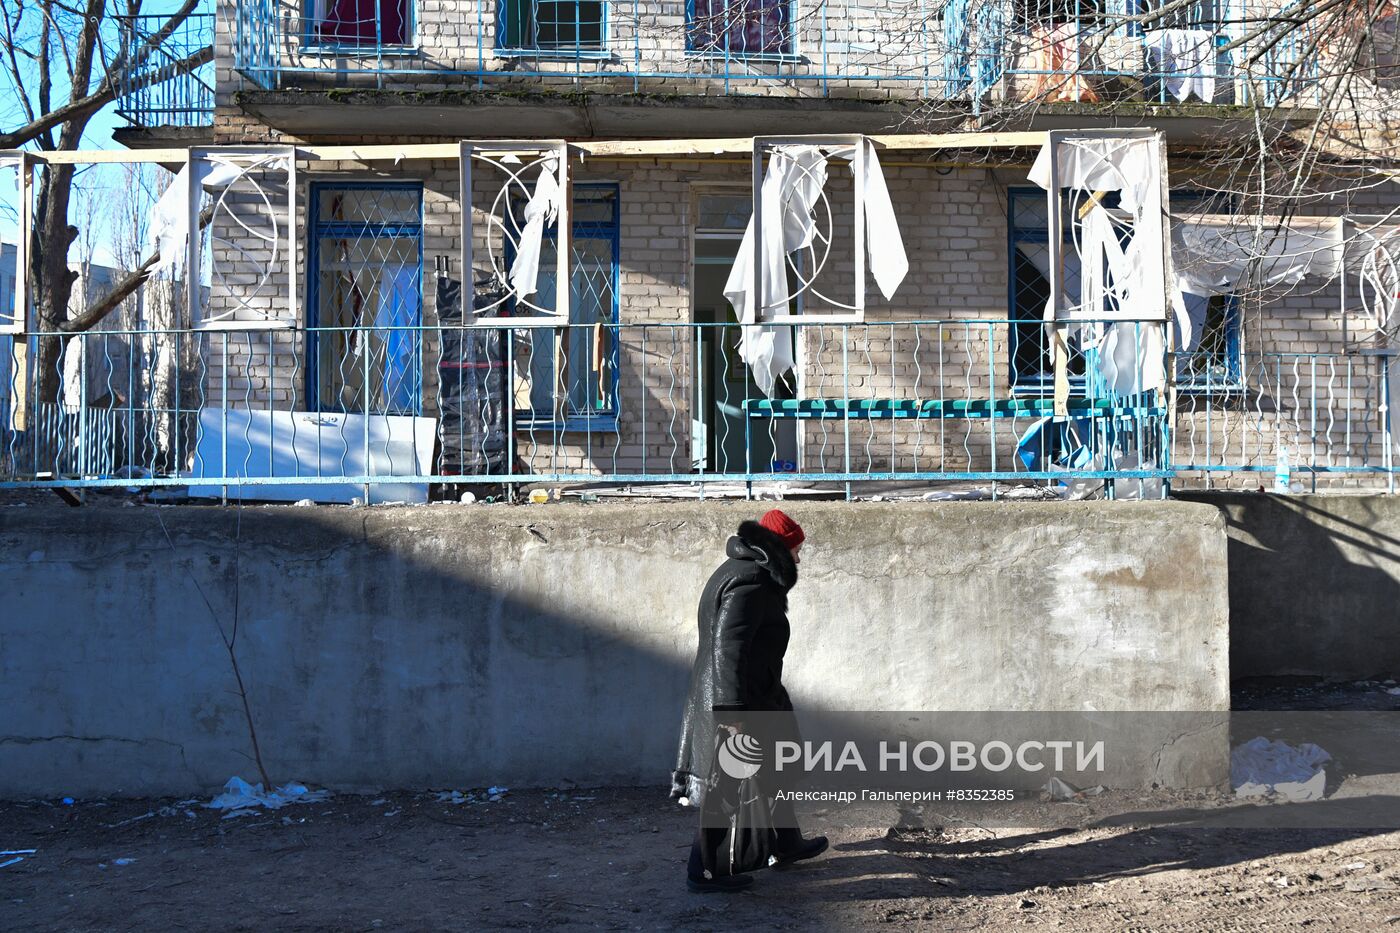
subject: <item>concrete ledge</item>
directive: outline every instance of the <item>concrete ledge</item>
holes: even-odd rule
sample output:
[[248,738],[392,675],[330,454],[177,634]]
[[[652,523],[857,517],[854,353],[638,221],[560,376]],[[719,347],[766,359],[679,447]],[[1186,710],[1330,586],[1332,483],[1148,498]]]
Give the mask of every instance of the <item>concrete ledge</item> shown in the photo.
[[[0,797],[206,792],[234,773],[250,774],[247,736],[228,658],[196,583],[228,629],[238,606],[238,654],[273,779],[355,788],[665,782],[695,643],[695,599],[735,525],[767,504],[707,502],[609,505],[250,508],[14,508],[0,509],[0,582],[6,606],[0,626]],[[1219,510],[1190,503],[789,503],[809,534],[794,595],[787,679],[799,708],[814,710],[1228,710],[1226,540]],[[1214,783],[1224,777],[1221,747],[1182,751],[1181,784]]]
[[[575,90],[552,91],[537,84],[526,87],[423,91],[350,87],[236,92],[235,105],[277,129],[302,136],[343,135],[348,125],[370,135],[477,137],[651,138],[819,133],[881,133],[904,124],[916,111],[915,102],[811,97],[599,92]],[[952,105],[941,113],[917,107],[925,131],[951,130],[966,120],[967,107]]]

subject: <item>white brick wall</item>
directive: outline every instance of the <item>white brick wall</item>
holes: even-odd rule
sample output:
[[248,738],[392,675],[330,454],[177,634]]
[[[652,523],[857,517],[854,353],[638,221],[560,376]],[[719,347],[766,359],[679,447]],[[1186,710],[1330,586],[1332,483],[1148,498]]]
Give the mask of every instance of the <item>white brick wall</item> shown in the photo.
[[[549,53],[527,58],[497,52],[496,0],[404,0],[416,10],[417,31],[408,50],[359,55],[352,49],[323,52],[303,38],[314,33],[304,0],[279,0],[275,7],[277,41],[272,49],[285,87],[369,87],[429,91],[471,87],[483,75],[496,88],[665,94],[739,94],[770,97],[824,96],[878,100],[906,97],[941,99],[966,98],[966,91],[944,86],[944,61],[949,49],[943,28],[942,0],[834,0],[794,3],[791,54],[780,60],[745,60],[686,52],[685,0],[639,3],[617,0],[607,3],[604,53],[578,58]],[[1139,79],[1148,62],[1142,37],[1108,34],[1087,26],[1080,53],[1091,93],[1103,100],[1161,100],[1161,89]],[[1036,71],[1045,67],[1035,49],[1045,44],[1044,36],[1028,28],[1014,0],[1001,0],[1004,35],[1000,48],[1010,74],[992,90],[994,99],[1024,100],[1038,95]],[[232,71],[234,39],[254,32],[237,14],[239,0],[217,0],[221,32],[218,78],[220,103],[243,81]],[[1217,82],[1217,103],[1245,103],[1248,88],[1233,77]],[[962,51],[997,50],[998,44],[979,44],[975,23]],[[1285,6],[1285,0],[1250,0],[1250,14]],[[1239,61],[1253,51],[1247,46],[1238,50]],[[1051,77],[1050,88],[1065,83]]]
[[[1006,185],[1020,183],[1016,173],[967,168],[936,173],[888,158],[887,178],[898,209],[912,271],[893,300],[886,302],[870,282],[867,328],[827,325],[806,329],[800,342],[805,397],[842,397],[843,371],[854,398],[1005,398],[1010,380],[1007,328],[997,325],[929,324],[916,327],[909,321],[1003,320],[1007,314]],[[1318,463],[1342,464],[1376,456],[1375,375],[1354,359],[1350,371],[1302,361],[1296,382],[1305,408],[1322,392],[1321,417],[1327,418],[1327,385],[1331,384],[1331,431],[1297,410],[1291,360],[1281,363],[1269,354],[1342,350],[1336,290],[1297,288],[1245,309],[1244,340],[1249,391],[1245,398],[1204,412],[1204,402],[1184,400],[1178,422],[1177,461],[1273,463],[1278,442],[1298,450],[1296,437],[1323,437],[1328,443],[1306,445]],[[689,470],[694,327],[627,329],[620,345],[621,388],[619,434],[521,432],[519,453],[526,468],[542,472],[683,472]],[[747,182],[748,165],[707,161],[590,163],[576,172],[576,181],[607,180],[620,185],[621,246],[619,311],[623,324],[684,325],[690,321],[692,195],[697,184]],[[850,422],[851,469],[875,471],[989,469],[994,445],[999,469],[1010,469],[1016,438],[1032,421]],[[265,336],[228,338],[230,404],[296,404],[306,372],[297,335],[279,335],[271,364]],[[394,180],[419,180],[425,185],[425,322],[435,323],[431,270],[434,255],[458,255],[460,222],[455,162],[405,162],[393,171]],[[844,470],[847,431],[841,421],[802,423],[803,468],[810,470]],[[849,243],[841,240],[834,250],[822,290],[844,298],[851,290]],[[302,172],[304,182],[337,177],[369,178],[363,168],[347,165],[317,165]],[[840,218],[851,208],[845,167],[833,164],[833,211]],[[434,340],[425,349],[425,414],[435,412]],[[211,342],[208,375],[211,402],[222,384],[223,348]],[[1259,477],[1239,476],[1235,485],[1256,485]],[[807,311],[820,314],[823,302],[810,298]]]

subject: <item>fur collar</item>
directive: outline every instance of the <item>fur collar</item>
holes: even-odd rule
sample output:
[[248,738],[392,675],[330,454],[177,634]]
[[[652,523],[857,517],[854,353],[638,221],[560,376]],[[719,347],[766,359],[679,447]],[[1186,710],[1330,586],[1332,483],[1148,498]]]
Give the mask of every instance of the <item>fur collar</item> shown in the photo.
[[748,520],[741,523],[735,536],[730,538],[726,550],[728,557],[753,561],[766,570],[784,591],[791,589],[797,581],[797,566],[789,549],[778,536],[755,521]]

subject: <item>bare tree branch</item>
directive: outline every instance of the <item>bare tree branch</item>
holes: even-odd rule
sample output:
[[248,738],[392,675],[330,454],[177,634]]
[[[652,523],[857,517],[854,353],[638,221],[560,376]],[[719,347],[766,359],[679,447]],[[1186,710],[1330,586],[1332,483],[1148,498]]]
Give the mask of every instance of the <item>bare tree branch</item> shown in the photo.
[[[123,88],[121,75],[109,74],[95,92],[42,115],[25,126],[9,133],[0,134],[0,148],[17,148],[65,122],[91,115],[115,99]],[[137,89],[166,80],[178,74],[184,74],[212,61],[213,47],[205,47],[180,60],[155,71],[147,72],[125,85],[126,88]]]
[[[129,273],[105,296],[78,315],[59,324],[59,329],[64,332],[82,332],[90,329],[100,322],[140,288],[150,277],[161,258],[159,250],[155,250],[134,270]],[[198,219],[198,229],[203,230],[212,221],[213,205],[202,210]]]

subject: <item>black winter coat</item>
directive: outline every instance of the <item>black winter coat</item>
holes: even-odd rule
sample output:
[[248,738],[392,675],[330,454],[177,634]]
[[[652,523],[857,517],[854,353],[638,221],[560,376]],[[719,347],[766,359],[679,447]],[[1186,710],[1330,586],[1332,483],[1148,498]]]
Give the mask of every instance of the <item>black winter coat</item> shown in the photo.
[[792,705],[782,682],[783,662],[790,635],[787,613],[787,593],[797,581],[797,567],[790,551],[777,536],[754,521],[744,521],[726,544],[727,560],[712,574],[701,595],[698,611],[698,645],[683,721],[676,765],[672,775],[672,798],[686,797],[691,805],[699,807],[712,763],[717,720],[741,719],[740,711],[791,711]]

